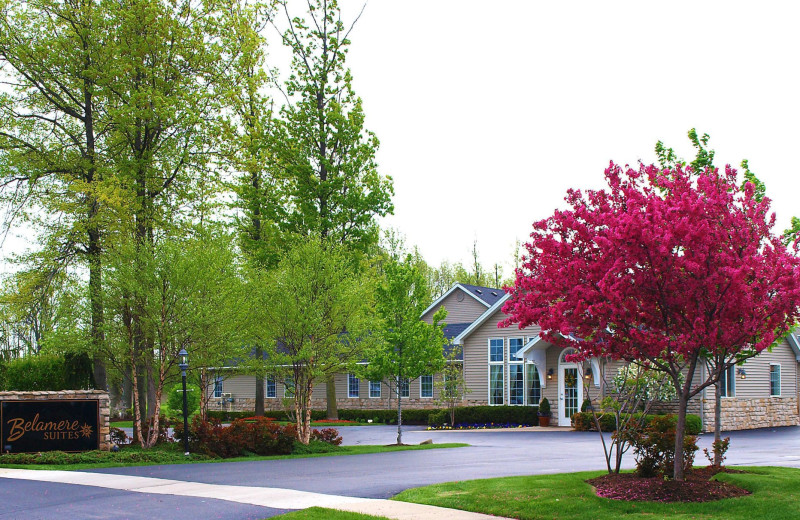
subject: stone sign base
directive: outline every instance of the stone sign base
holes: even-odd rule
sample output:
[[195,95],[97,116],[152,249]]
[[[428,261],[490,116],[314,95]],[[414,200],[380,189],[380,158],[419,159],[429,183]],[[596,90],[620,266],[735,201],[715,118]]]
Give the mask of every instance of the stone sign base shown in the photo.
[[0,402],[27,401],[55,401],[96,400],[99,404],[99,419],[98,432],[99,449],[107,451],[111,449],[111,444],[109,432],[109,420],[110,404],[108,392],[96,390],[64,390],[62,391],[27,391],[23,392],[13,391],[0,392]]

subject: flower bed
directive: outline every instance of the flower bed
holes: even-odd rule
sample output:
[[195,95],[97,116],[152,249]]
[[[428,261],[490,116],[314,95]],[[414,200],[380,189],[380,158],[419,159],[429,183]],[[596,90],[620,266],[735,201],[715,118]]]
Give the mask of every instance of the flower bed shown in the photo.
[[521,428],[534,426],[530,424],[508,423],[458,423],[453,427],[443,425],[441,426],[429,426],[426,430],[461,430],[484,429],[515,428]]
[[709,467],[687,472],[685,481],[666,480],[661,477],[643,478],[634,473],[616,474],[606,475],[585,481],[595,487],[597,496],[615,500],[661,502],[703,502],[743,496],[752,494],[746,490],[725,482],[711,480],[714,474],[713,469]]

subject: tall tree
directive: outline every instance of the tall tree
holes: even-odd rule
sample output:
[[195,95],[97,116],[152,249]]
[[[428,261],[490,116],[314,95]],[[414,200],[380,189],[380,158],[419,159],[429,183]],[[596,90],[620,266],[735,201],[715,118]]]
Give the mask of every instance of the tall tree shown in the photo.
[[[352,26],[345,28],[337,0],[309,0],[306,19],[290,15],[287,0],[278,2],[289,24],[282,41],[292,50],[291,72],[285,86],[285,93],[291,102],[281,110],[281,124],[276,128],[275,139],[280,173],[286,184],[286,194],[289,213],[279,225],[283,232],[346,244],[352,250],[364,253],[378,241],[376,218],[392,212],[393,181],[378,172],[375,156],[379,143],[376,135],[364,129],[364,114],[361,99],[356,96],[352,88],[352,76],[345,63]],[[335,389],[332,379],[327,382],[328,417],[337,418]]]
[[107,129],[101,122],[102,108],[99,92],[107,78],[105,74],[115,54],[109,38],[108,19],[104,13],[108,5],[98,0],[77,0],[65,3],[54,0],[34,0],[26,2],[3,0],[0,4],[0,61],[11,78],[12,90],[0,93],[0,183],[4,203],[13,218],[29,218],[45,236],[43,242],[51,244],[67,258],[84,260],[89,270],[90,321],[95,380],[100,388],[106,388],[106,372],[101,353],[103,349],[102,255],[104,226],[103,203],[112,193],[99,147]]
[[[221,110],[228,78],[223,72],[240,51],[236,48],[227,48],[222,35],[230,30],[235,3],[224,0],[201,2],[186,0],[173,4],[152,0],[111,0],[113,4],[110,13],[111,24],[115,27],[113,44],[120,51],[113,63],[113,82],[106,87],[109,125],[109,155],[117,172],[119,189],[125,199],[118,218],[132,224],[124,229],[142,253],[131,256],[135,262],[146,262],[145,254],[154,251],[158,234],[172,235],[177,224],[191,218],[193,205],[199,201],[205,204],[206,183],[215,179],[205,173],[212,166],[209,162],[217,116]],[[142,362],[132,367],[139,382],[139,403],[146,403],[147,416],[152,417],[158,406],[156,366],[152,362],[156,338],[148,335],[141,321],[149,302],[135,299],[130,307],[135,355],[132,359]]]
[[[229,36],[242,51],[232,62],[230,87],[226,92],[230,109],[223,122],[223,156],[236,177],[233,186],[236,197],[234,204],[238,212],[236,220],[240,245],[248,258],[257,268],[270,269],[275,267],[284,244],[278,223],[284,221],[286,209],[280,180],[275,174],[276,168],[273,150],[272,131],[275,121],[273,115],[273,103],[266,90],[272,80],[270,71],[266,69],[266,41],[260,33],[274,12],[268,5],[257,3],[251,6],[242,6],[234,14],[233,30]],[[256,373],[255,390],[255,416],[263,416],[265,405],[265,384],[263,368],[260,362],[253,367]],[[255,345],[255,360],[263,360],[262,345]]]
[[441,371],[445,364],[443,349],[446,342],[443,330],[447,311],[442,307],[434,315],[432,325],[420,319],[430,300],[428,285],[422,272],[410,254],[403,259],[393,258],[384,267],[384,276],[376,292],[376,311],[382,321],[382,341],[369,350],[367,357],[369,363],[363,371],[369,380],[389,380],[397,398],[397,445],[402,444],[402,405],[403,389],[405,385],[425,374],[434,374]]
[[606,171],[608,191],[568,191],[569,208],[535,224],[527,248],[528,254],[503,311],[510,315],[504,325],[539,323],[547,340],[561,344],[566,336],[580,352],[579,358],[594,356],[646,361],[669,376],[678,396],[674,478],[684,480],[684,432],[688,400],[718,381],[720,370],[694,385],[700,362],[719,353],[726,355],[721,370],[765,350],[790,329],[797,317],[800,300],[800,263],[770,231],[775,219],[768,217],[769,199],[757,202],[751,182],[742,191],[736,181],[736,171],[727,166],[724,173],[708,168],[697,176],[679,166],[674,168],[642,167],[625,171],[612,163]]
[[276,269],[270,272],[254,270],[252,274],[254,279],[252,312],[259,341],[268,346],[267,353],[270,364],[284,369],[294,388],[294,402],[298,440],[308,445],[311,432],[311,396],[316,381],[325,381],[337,373],[353,369],[363,358],[365,348],[372,339],[376,328],[371,320],[373,306],[370,281],[356,269],[343,246],[327,241],[297,241],[283,256]]

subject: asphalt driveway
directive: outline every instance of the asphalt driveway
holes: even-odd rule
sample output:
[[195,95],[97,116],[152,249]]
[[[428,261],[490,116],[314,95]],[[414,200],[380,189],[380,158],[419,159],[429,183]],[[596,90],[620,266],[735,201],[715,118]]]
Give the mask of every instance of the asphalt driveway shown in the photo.
[[[404,434],[404,441],[410,444],[432,439],[434,443],[463,442],[472,446],[463,448],[286,460],[99,469],[99,473],[142,476],[215,484],[283,488],[329,494],[371,498],[387,498],[405,489],[440,482],[506,476],[604,469],[604,461],[597,433],[589,432],[527,430],[429,431],[411,426]],[[171,518],[193,520],[200,518],[265,518],[283,512],[269,508],[246,506],[224,501],[158,496],[102,490],[82,486],[3,480],[0,492],[0,499],[5,505],[0,518],[53,518],[53,512],[68,513],[74,518],[137,518],[162,517],[168,510]],[[800,467],[800,426],[729,433],[732,445],[726,462],[730,465],[775,465]],[[395,441],[396,428],[389,426],[344,427],[340,430],[346,444],[389,444]],[[710,446],[713,437],[704,434],[699,441],[701,449]],[[625,467],[633,467],[633,459],[628,455],[625,459]],[[112,509],[114,504],[124,505],[124,509]],[[697,462],[704,462],[701,450]]]

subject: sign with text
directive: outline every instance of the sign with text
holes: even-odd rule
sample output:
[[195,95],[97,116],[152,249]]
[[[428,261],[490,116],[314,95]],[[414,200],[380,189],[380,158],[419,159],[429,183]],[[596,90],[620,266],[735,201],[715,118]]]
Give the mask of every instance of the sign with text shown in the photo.
[[99,400],[57,400],[47,401],[33,400],[21,401],[3,401],[0,405],[0,447],[3,453],[38,452],[59,450],[73,452],[99,449]]

